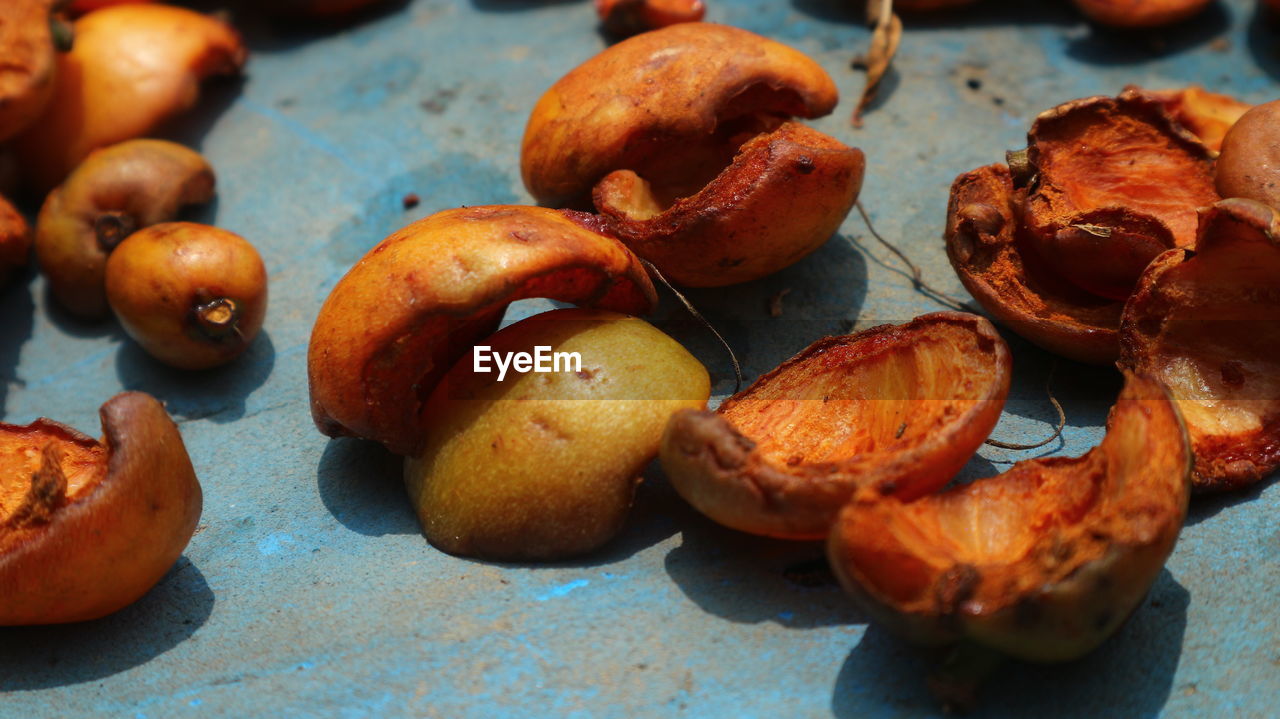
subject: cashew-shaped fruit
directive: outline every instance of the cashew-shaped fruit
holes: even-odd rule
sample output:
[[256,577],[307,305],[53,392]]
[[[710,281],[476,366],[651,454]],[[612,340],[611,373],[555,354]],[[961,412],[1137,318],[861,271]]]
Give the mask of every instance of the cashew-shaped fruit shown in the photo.
[[722,404],[716,412],[681,411],[672,417],[663,439],[661,457],[664,470],[679,493],[696,508],[719,523],[743,531],[791,539],[825,538],[838,511],[860,489],[909,500],[937,490],[951,480],[988,436],[998,420],[1009,389],[1011,362],[1007,346],[989,322],[978,315],[945,312],[923,315],[903,325],[883,325],[856,334],[821,339]]
[[1140,604],[1172,551],[1185,518],[1189,499],[1191,450],[1178,410],[1158,381],[1127,373],[1124,388],[1110,415],[1102,444],[1079,458],[1051,457],[1020,462],[1002,474],[909,502],[865,492],[843,508],[828,540],[829,562],[842,584],[873,619],[910,640],[924,645],[946,645],[968,640],[1025,660],[1047,662],[1068,661],[1091,651],[1113,633]]
[[215,177],[212,168],[200,154],[176,143],[150,139],[129,140],[93,152],[47,197],[37,220],[35,248],[40,267],[47,277],[54,297],[71,313],[91,320],[108,314],[104,283],[106,259],[119,243],[135,231],[154,224],[173,220],[184,206],[208,202],[214,194]]
[[35,190],[46,191],[57,184],[94,149],[150,134],[165,121],[193,107],[198,99],[200,81],[211,76],[237,73],[245,61],[246,51],[234,29],[219,19],[182,8],[156,4],[128,4],[109,7],[89,13],[74,23],[75,41],[72,51],[58,55],[58,79],[53,98],[38,121],[16,139],[15,147],[23,171]]
[[417,455],[424,439],[421,406],[441,376],[480,339],[495,330],[508,304],[520,299],[541,297],[637,315],[647,313],[656,301],[655,289],[639,260],[618,241],[600,233],[598,218],[580,213],[519,206],[485,206],[441,211],[399,230],[374,247],[338,282],[323,305],[311,335],[308,363],[312,413],[318,428],[328,436],[352,435],[377,440],[399,455]]
[[1199,492],[1233,490],[1252,485],[1280,467],[1280,299],[1275,290],[1280,271],[1280,211],[1251,200],[1235,198],[1222,201],[1202,211],[1200,233],[1194,251],[1170,250],[1151,263],[1125,307],[1120,331],[1121,367],[1155,376],[1169,387],[1187,423],[1195,455],[1194,487]]
[[196,529],[202,506],[201,489],[179,432],[159,402],[145,393],[129,392],[115,396],[100,408],[104,439],[99,441],[45,418],[24,427],[0,423],[0,597],[0,626],[64,623],[94,619],[116,611],[137,600],[159,581],[179,557]]

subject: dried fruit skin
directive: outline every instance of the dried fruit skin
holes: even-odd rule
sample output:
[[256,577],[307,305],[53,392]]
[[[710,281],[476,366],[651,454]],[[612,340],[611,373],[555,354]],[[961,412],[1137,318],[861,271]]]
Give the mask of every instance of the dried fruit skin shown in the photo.
[[1076,6],[1087,16],[1094,21],[1109,26],[1123,28],[1146,28],[1167,25],[1186,20],[1201,12],[1212,0],[1073,0]]
[[0,286],[4,285],[15,270],[25,265],[31,244],[31,233],[24,217],[7,199],[0,195]]
[[35,245],[37,258],[55,297],[71,313],[86,318],[101,318],[109,312],[103,283],[107,258],[118,243],[138,229],[174,219],[183,206],[208,202],[213,197],[215,181],[213,170],[199,153],[172,142],[148,139],[126,141],[93,152],[62,184],[48,195],[38,218]]
[[1030,248],[1020,227],[1025,190],[1015,190],[1008,167],[994,164],[960,175],[952,185],[945,238],[948,257],[963,285],[987,311],[1019,334],[1047,350],[1078,361],[1096,364],[1112,363],[1118,355],[1117,331],[1122,303],[1092,295],[1061,278]]
[[521,167],[525,186],[542,205],[563,206],[585,203],[593,186],[613,170],[630,169],[660,188],[664,201],[693,194],[721,171],[744,139],[775,127],[786,117],[817,117],[831,112],[838,98],[834,82],[818,64],[800,52],[744,30],[708,23],[683,23],[633,37],[611,47],[575,68],[549,88],[535,105],[523,136]]
[[1280,329],[1280,300],[1275,289],[1280,270],[1280,212],[1248,199],[1227,199],[1203,211],[1200,236],[1194,252],[1176,250],[1165,253],[1150,265],[1125,308],[1121,330],[1121,367],[1153,375],[1168,386],[1186,421],[1196,456],[1194,482],[1196,491],[1226,491],[1251,485],[1280,467]]
[[1252,106],[1227,95],[1210,92],[1199,86],[1191,86],[1178,90],[1147,91],[1130,85],[1126,90],[1143,94],[1159,102],[1173,118],[1199,138],[1210,150],[1219,151],[1226,133]]
[[0,626],[63,623],[94,619],[116,611],[137,600],[163,577],[189,542],[201,513],[202,493],[178,429],[155,398],[130,391],[113,397],[100,409],[105,440],[101,443],[54,421],[40,420],[25,427],[0,424],[0,597]]
[[53,94],[56,73],[55,50],[50,29],[50,16],[51,0],[7,0],[0,4],[0,143],[8,140],[26,128],[39,117]]
[[437,386],[423,408],[425,449],[420,457],[405,460],[405,483],[428,539],[440,549],[458,555],[499,560],[547,560],[582,554],[603,545],[622,528],[643,468],[655,457],[666,420],[678,409],[705,407],[711,387],[706,369],[679,344],[643,320],[600,310],[563,309],[539,314],[509,326],[483,342],[496,353],[533,352],[536,346],[579,354],[582,366],[549,373],[510,374],[500,383],[497,374],[474,372],[472,355],[459,360]]
[[683,411],[673,416],[664,435],[661,456],[663,467],[676,490],[697,509],[724,525],[747,532],[794,539],[824,538],[840,508],[859,490],[911,499],[936,490],[950,481],[989,434],[1000,416],[1009,387],[1010,359],[1007,347],[988,321],[976,315],[946,312],[924,315],[902,326],[884,325],[857,334],[820,340],[723,403],[716,413]]
[[105,267],[105,289],[107,300],[126,332],[156,359],[182,369],[204,369],[227,363],[242,354],[257,336],[266,313],[268,291],[265,265],[254,247],[239,235],[217,228],[184,221],[156,224],[132,234],[111,253]]
[[1222,143],[1222,150],[1218,160],[1216,181],[1218,191],[1224,198],[1237,197],[1255,200],[1275,208],[1280,208],[1280,125],[1280,101],[1274,101],[1256,107],[1243,115],[1227,134]]
[[1025,219],[1032,238],[1043,245],[1050,243],[1056,233],[1077,223],[1081,213],[1119,207],[1131,214],[1146,214],[1167,226],[1178,246],[1188,246],[1195,240],[1196,210],[1217,200],[1212,155],[1200,141],[1170,119],[1160,104],[1132,89],[1115,98],[1097,97],[1068,102],[1038,116],[1029,134],[1028,160],[1037,174],[1028,191]]
[[1005,473],[904,504],[898,498],[861,494],[843,509],[827,543],[830,564],[844,587],[875,619],[914,642],[938,646],[968,639],[1012,656],[1031,661],[1068,661],[1089,652],[1114,632],[1143,599],[1172,550],[1184,521],[1189,497],[1190,446],[1177,409],[1157,381],[1126,372],[1125,387],[1111,413],[1102,443],[1080,458],[1053,457],[1019,462]]
[[595,203],[611,232],[637,254],[653,263],[671,281],[693,287],[725,286],[764,277],[794,263],[825,243],[836,231],[852,207],[861,188],[866,161],[862,152],[797,123],[785,123],[773,132],[757,136],[743,145],[733,163],[699,192],[662,210],[648,183],[630,170],[614,171],[595,187]]
[[323,306],[312,331],[308,360],[312,413],[319,431],[330,436],[352,435],[377,440],[398,454],[416,455],[423,439],[419,409],[441,375],[478,340],[495,330],[507,305],[518,299],[541,297],[632,314],[646,314],[657,300],[654,288],[637,258],[615,240],[596,231],[591,216],[532,207],[486,206],[443,211],[415,222],[388,237],[366,254],[336,285]]
[[595,7],[604,27],[609,33],[619,36],[626,36],[657,29],[680,23],[701,21],[705,14],[706,7],[703,0],[595,0]]
[[199,83],[206,77],[238,73],[247,53],[235,31],[220,20],[185,9],[155,4],[118,5],[93,12],[74,22],[75,42],[71,52],[58,55],[58,81],[54,95],[40,119],[15,141],[21,167],[34,188],[42,192],[56,185],[94,149],[151,133],[164,121],[191,108],[198,99]]

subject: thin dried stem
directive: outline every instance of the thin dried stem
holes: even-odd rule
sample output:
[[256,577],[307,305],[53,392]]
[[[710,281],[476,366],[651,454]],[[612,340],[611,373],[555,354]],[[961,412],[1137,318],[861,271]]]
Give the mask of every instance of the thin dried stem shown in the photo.
[[1051,365],[1046,384],[1046,389],[1050,401],[1058,414],[1058,423],[1052,435],[1043,441],[1033,444],[1025,444],[1007,443],[991,439],[984,441],[988,445],[1010,450],[1026,450],[1035,449],[1046,445],[1060,437],[1066,423],[1065,411],[1053,392],[1052,387],[1052,381],[1057,365],[1056,361]]
[[896,256],[909,268],[914,289],[942,304],[958,311],[967,312],[973,312],[963,301],[935,288],[924,280],[922,271],[903,251],[883,237],[876,229],[860,199],[856,206],[871,235],[882,245],[892,252]]
[[733,368],[735,379],[734,395],[740,391],[743,379],[740,363],[735,353],[727,341],[721,334],[695,307],[680,291],[676,289],[652,263],[640,257],[640,260],[649,272],[674,295],[694,318],[713,334],[729,355]]

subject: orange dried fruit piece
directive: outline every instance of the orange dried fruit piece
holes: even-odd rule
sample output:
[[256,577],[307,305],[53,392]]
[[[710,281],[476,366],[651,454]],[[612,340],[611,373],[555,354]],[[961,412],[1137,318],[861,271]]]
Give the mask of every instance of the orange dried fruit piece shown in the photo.
[[1223,200],[1202,212],[1200,235],[1194,251],[1172,250],[1158,257],[1142,276],[1137,289],[1125,306],[1120,335],[1122,368],[1150,374],[1167,384],[1185,418],[1195,453],[1194,487],[1198,491],[1234,490],[1254,483],[1280,467],[1280,296],[1276,292],[1276,278],[1280,276],[1280,212],[1256,202],[1240,198]]
[[58,79],[53,98],[38,121],[17,138],[15,145],[21,168],[35,189],[45,192],[57,184],[94,149],[152,133],[165,121],[193,107],[198,99],[200,82],[211,76],[237,74],[246,59],[246,50],[235,30],[219,19],[182,8],[156,4],[124,4],[92,11],[74,23],[75,41],[72,51],[58,56]]
[[1002,324],[1047,350],[1080,361],[1098,364],[1113,362],[1118,353],[1117,329],[1123,303],[1088,293],[1063,278],[1031,249],[1019,224],[1025,191],[1014,188],[1008,166],[992,165],[960,175],[952,186],[945,237],[948,257],[961,282],[973,297]]
[[698,192],[664,207],[650,184],[631,170],[618,170],[605,177],[595,188],[594,199],[612,234],[641,256],[657,265],[670,281],[689,286],[710,287],[734,284],[764,276],[799,260],[822,245],[835,233],[855,202],[862,183],[865,164],[863,153],[802,125],[788,122],[771,132],[759,135],[744,144],[728,168]]
[[215,177],[212,168],[200,154],[174,142],[138,138],[93,151],[45,200],[37,220],[35,252],[55,299],[72,314],[93,320],[109,313],[103,281],[108,257],[117,245],[136,230],[175,219],[184,206],[208,202],[214,194]]
[[[1171,119],[1158,103],[1131,89],[1114,98],[1096,97],[1068,102],[1038,116],[1028,135],[1027,160],[1031,174],[1024,215],[1027,229],[1047,259],[1070,252],[1054,248],[1057,234],[1087,222],[1081,215],[1097,210],[1122,209],[1129,215],[1147,215],[1166,227],[1177,247],[1189,246],[1195,240],[1196,210],[1219,199],[1214,186],[1213,154],[1194,136]],[[1148,238],[1155,244],[1168,243],[1165,236]]]
[[1227,95],[1208,91],[1196,84],[1182,89],[1164,90],[1147,90],[1134,86],[1126,87],[1126,91],[1133,91],[1156,100],[1179,123],[1199,138],[1210,150],[1219,151],[1226,133],[1253,106]]
[[179,431],[158,401],[146,394],[129,392],[112,397],[100,410],[105,438],[99,441],[45,418],[24,427],[0,423],[0,597],[0,626],[62,623],[94,619],[119,610],[138,599],[160,580],[178,558],[194,533],[202,508],[202,493]]
[[1092,20],[1101,24],[1121,28],[1149,28],[1172,24],[1186,20],[1198,14],[1208,6],[1212,0],[1072,0],[1079,10]]
[[617,36],[626,36],[657,29],[680,23],[701,21],[707,9],[703,0],[595,0],[595,8],[605,30]]
[[1171,553],[1185,518],[1189,499],[1191,448],[1176,406],[1157,380],[1126,372],[1124,387],[1110,414],[1102,443],[1079,458],[1051,457],[1020,462],[1002,474],[912,501],[862,492],[842,510],[827,543],[830,563],[845,589],[879,622],[911,641],[936,647],[968,640],[1020,659],[1046,662],[1071,660],[1093,650],[1117,629],[1141,602]]
[[56,72],[56,52],[50,26],[52,0],[8,0],[0,5],[0,142],[5,142],[29,126],[38,118],[53,95]]
[[30,229],[24,217],[7,199],[0,195],[0,287],[4,284],[14,271],[26,264],[32,240]]
[[338,282],[323,305],[312,332],[308,355],[308,370],[313,418],[321,432],[330,436],[356,436],[377,440],[399,455],[417,455],[424,439],[421,406],[442,375],[480,339],[494,332],[510,302],[528,298],[546,298],[634,315],[646,314],[656,302],[656,292],[640,261],[618,241],[599,232],[599,218],[581,213],[520,206],[483,206],[442,211],[399,230],[374,247]]
[[[816,62],[794,49],[741,29],[707,23],[683,23],[633,37],[609,48],[569,72],[544,93],[532,111],[523,139],[521,165],[525,186],[542,205],[585,205],[599,182],[595,197],[610,223],[631,247],[669,276],[683,276],[685,285],[721,285],[761,277],[799,259],[832,236],[830,216],[847,212],[860,190],[864,162],[862,153],[814,131],[784,128],[789,119],[819,117],[833,110],[838,96],[834,82]],[[764,197],[770,206],[784,210],[791,233],[760,233]],[[727,186],[749,184],[749,175],[768,174],[744,199],[720,191]],[[784,178],[810,187],[798,197],[787,193]],[[744,267],[741,257],[771,258],[774,262],[755,261]],[[729,267],[729,276],[715,276],[714,267]],[[621,181],[609,173],[628,172]],[[636,223],[660,215],[662,221]],[[819,184],[809,174],[827,180]]]
[[1002,410],[1010,382],[1010,356],[1005,344],[988,320],[972,314],[944,312],[924,315],[900,326],[885,325],[852,335],[821,339],[723,403],[716,412],[682,411],[673,416],[664,435],[661,453],[662,467],[679,493],[701,512],[724,525],[747,532],[792,539],[824,538],[839,510],[859,489],[909,499],[933,492],[950,481],[991,432]]

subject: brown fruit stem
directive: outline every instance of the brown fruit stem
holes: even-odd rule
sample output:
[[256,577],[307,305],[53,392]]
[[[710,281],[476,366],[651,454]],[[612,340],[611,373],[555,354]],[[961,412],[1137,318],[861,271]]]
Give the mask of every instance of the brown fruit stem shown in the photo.
[[220,340],[233,333],[239,334],[238,322],[240,315],[240,309],[235,301],[227,298],[218,298],[197,305],[193,308],[196,324],[204,334],[215,340]]
[[1006,152],[1006,161],[1015,187],[1024,187],[1030,184],[1035,173],[1035,168],[1031,165],[1027,148],[1020,150]]
[[94,229],[99,245],[105,252],[109,253],[122,241],[137,229],[137,222],[130,214],[119,211],[108,211],[100,214],[94,219]]

